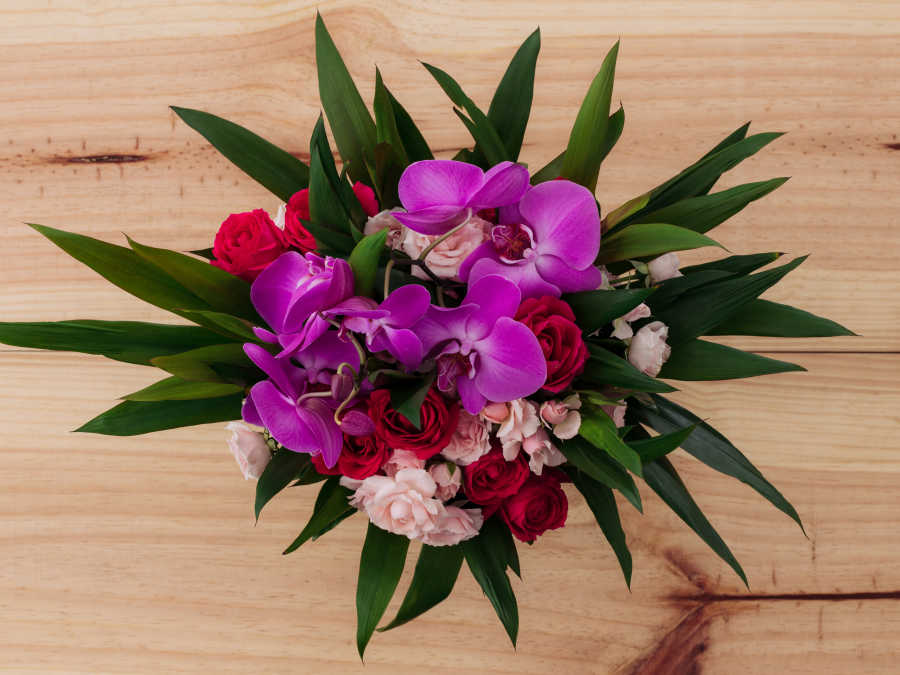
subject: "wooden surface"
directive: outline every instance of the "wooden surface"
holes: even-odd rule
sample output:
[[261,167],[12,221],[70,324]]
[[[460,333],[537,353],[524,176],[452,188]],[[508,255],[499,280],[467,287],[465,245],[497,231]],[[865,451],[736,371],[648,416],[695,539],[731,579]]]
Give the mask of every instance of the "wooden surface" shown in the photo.
[[[467,572],[442,608],[401,629],[375,637],[367,654],[367,673],[797,673],[897,673],[900,626],[900,304],[898,159],[900,155],[900,6],[895,2],[504,2],[322,2],[318,5],[368,99],[376,62],[435,148],[448,151],[468,141],[446,98],[415,60],[434,62],[452,73],[484,105],[514,48],[538,24],[544,34],[535,105],[522,159],[539,167],[563,146],[578,103],[610,43],[622,36],[615,97],[626,105],[626,132],[602,170],[598,196],[607,209],[673,175],[742,123],[790,133],[727,176],[724,185],[788,174],[793,180],[716,231],[717,238],[736,253],[779,250],[813,257],[766,297],[796,304],[844,323],[866,337],[807,341],[731,340],[761,353],[784,352],[811,370],[749,381],[689,385],[677,396],[724,431],[797,506],[810,538],[752,491],[680,456],[677,467],[750,576],[750,591],[646,489],[646,518],[624,509],[636,570],[631,594],[585,506],[573,497],[568,526],[521,550],[525,583],[515,582],[522,614],[519,648],[513,652],[489,606]],[[254,484],[242,481],[225,448],[222,425],[123,439],[66,433],[123,395],[153,381],[155,372],[102,359],[1,348],[0,353],[0,664],[1,672],[106,673],[362,673],[354,650],[354,587],[364,522],[358,517],[288,558],[279,554],[304,523],[316,491],[297,489],[275,500],[254,529],[249,511]],[[107,284],[20,223],[37,222],[119,241],[123,230],[142,242],[184,250],[208,246],[219,222],[231,211],[276,207],[276,199],[231,167],[166,109],[169,103],[207,109],[242,123],[302,155],[318,110],[312,47],[314,3],[78,2],[23,3],[5,0],[0,5],[0,178],[3,198],[0,315],[5,321],[98,318],[171,320]]]

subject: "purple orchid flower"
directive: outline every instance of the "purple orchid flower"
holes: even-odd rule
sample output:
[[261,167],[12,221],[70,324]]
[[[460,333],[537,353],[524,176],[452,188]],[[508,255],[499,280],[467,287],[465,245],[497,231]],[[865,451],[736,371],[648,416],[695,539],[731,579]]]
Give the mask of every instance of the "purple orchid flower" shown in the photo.
[[415,284],[410,284],[394,290],[379,306],[369,298],[353,297],[329,311],[325,314],[344,315],[343,328],[366,335],[366,344],[372,352],[386,351],[399,361],[407,370],[413,370],[419,366],[424,356],[423,344],[419,336],[411,329],[423,316],[430,306],[430,294],[425,287]]
[[500,207],[518,202],[529,186],[529,177],[527,169],[511,162],[503,162],[493,167],[485,173],[476,165],[450,160],[422,160],[414,163],[407,167],[399,180],[398,193],[406,212],[396,212],[392,214],[398,221],[415,231],[430,235],[443,234],[462,222],[472,213],[484,209]]
[[524,298],[548,295],[558,297],[563,293],[597,289],[602,283],[602,272],[593,264],[599,251],[601,224],[594,196],[584,187],[569,181],[547,181],[529,189],[518,204],[501,208],[499,216],[500,224],[492,228],[491,239],[474,250],[460,266],[459,277],[471,284],[487,275],[498,274],[516,283]]
[[[242,417],[246,422],[267,428],[274,438],[287,449],[313,455],[321,453],[327,467],[336,465],[343,443],[343,431],[355,435],[370,433],[375,427],[360,410],[346,415],[340,427],[334,420],[334,413],[340,402],[329,396],[322,397],[322,384],[331,385],[341,363],[347,363],[357,371],[360,366],[359,356],[351,344],[348,351],[342,347],[343,341],[332,331],[324,335],[297,356],[297,360],[308,367],[300,368],[292,364],[289,358],[276,358],[262,346],[250,343],[244,345],[245,354],[270,378],[254,384],[242,408]],[[324,388],[324,394],[330,392],[331,388]]]
[[336,305],[352,295],[354,283],[352,271],[346,260],[328,257],[323,258],[313,253],[286,252],[266,268],[254,282],[251,288],[251,299],[257,310],[274,332],[259,328],[254,329],[255,334],[265,342],[278,343],[283,347],[279,357],[291,355],[307,348],[328,330],[329,323],[320,313]]
[[505,402],[531,395],[544,385],[547,375],[545,358],[536,337],[528,327],[513,319],[522,295],[514,283],[498,275],[487,275],[472,284],[462,304],[455,308],[430,307],[424,316],[414,328],[422,340],[427,353],[436,359],[438,389],[447,392],[456,389],[465,408],[470,414],[478,414],[488,401]]

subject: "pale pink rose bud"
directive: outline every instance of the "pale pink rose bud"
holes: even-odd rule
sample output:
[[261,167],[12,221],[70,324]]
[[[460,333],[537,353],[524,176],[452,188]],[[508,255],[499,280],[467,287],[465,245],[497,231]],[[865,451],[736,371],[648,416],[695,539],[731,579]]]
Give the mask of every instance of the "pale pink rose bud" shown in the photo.
[[414,539],[421,539],[423,535],[436,529],[441,518],[445,513],[445,508],[442,502],[434,497],[437,485],[426,470],[420,469],[401,469],[393,478],[374,476],[365,479],[360,489],[366,488],[366,483],[374,478],[386,478],[391,482],[378,481],[374,494],[365,501],[365,509],[371,522],[382,529]]
[[679,259],[676,253],[671,252],[663,255],[647,263],[649,274],[651,279],[651,283],[655,284],[672,278],[684,276],[679,270]]
[[540,420],[537,408],[535,404],[524,399],[517,399],[508,403],[508,415],[500,424],[497,435],[501,442],[504,458],[508,461],[514,460],[519,452],[523,439],[534,434],[540,426]]
[[649,376],[654,377],[658,374],[665,362],[670,356],[671,350],[666,341],[668,334],[668,327],[660,321],[655,321],[644,326],[635,334],[628,348],[627,357],[630,363]]
[[271,453],[263,434],[255,431],[242,422],[231,422],[226,425],[226,430],[231,431],[231,436],[227,439],[227,443],[245,479],[258,479],[271,459]]
[[448,444],[441,452],[444,457],[461,466],[467,466],[489,452],[491,447],[490,442],[490,431],[487,424],[478,416],[469,414],[466,410],[461,410],[456,430]]
[[455,506],[447,506],[443,515],[438,519],[437,526],[434,530],[423,533],[422,539],[423,543],[432,546],[452,546],[477,536],[483,524],[483,517],[481,509],[465,509]]
[[500,423],[508,417],[509,413],[509,406],[505,403],[492,402],[487,404],[480,413],[481,417],[492,423]]
[[573,394],[560,401],[555,399],[543,403],[540,410],[540,416],[545,423],[553,428],[553,432],[558,438],[566,440],[574,437],[578,432],[581,422],[581,417],[578,411],[582,405],[578,394]]
[[403,236],[404,227],[399,221],[394,218],[390,210],[384,210],[368,219],[364,227],[364,234],[368,235],[376,233],[384,229],[388,229],[388,234],[386,240],[386,245],[392,249],[398,249]]
[[428,471],[437,486],[435,494],[435,497],[445,502],[455,497],[461,485],[462,470],[458,468],[455,464],[448,462],[439,462],[429,467]]
[[[457,278],[460,265],[476,248],[489,238],[491,223],[474,215],[469,217],[465,224],[439,244],[426,256],[425,262],[428,267],[437,277],[449,279]],[[439,238],[435,235],[426,235],[407,229],[401,243],[402,250],[415,260],[429,246]],[[426,272],[414,266],[412,274],[421,278],[427,278]]]
[[618,429],[625,426],[625,421],[626,405],[621,405],[613,406],[601,406],[601,409],[612,419]]
[[625,315],[613,321],[613,328],[612,337],[623,340],[633,337],[633,330],[629,324],[643,318],[647,318],[651,316],[651,310],[646,304],[641,303]]
[[544,466],[556,467],[566,462],[566,458],[551,441],[546,431],[541,427],[535,434],[524,439],[522,443],[522,449],[530,456],[529,463],[532,472],[537,475],[541,475]]
[[381,468],[387,475],[392,477],[399,471],[405,469],[424,469],[425,461],[418,458],[416,454],[412,451],[406,450],[394,450],[390,457]]

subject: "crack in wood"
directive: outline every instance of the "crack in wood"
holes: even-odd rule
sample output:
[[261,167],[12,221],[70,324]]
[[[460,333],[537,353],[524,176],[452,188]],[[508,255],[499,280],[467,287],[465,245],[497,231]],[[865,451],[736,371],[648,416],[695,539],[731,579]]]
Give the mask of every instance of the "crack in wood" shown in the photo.
[[73,156],[63,156],[57,155],[48,159],[48,163],[63,164],[117,164],[141,162],[151,159],[153,155],[145,154],[100,154]]
[[895,150],[900,150],[900,142],[896,142],[898,143],[884,143],[883,146],[888,149]]

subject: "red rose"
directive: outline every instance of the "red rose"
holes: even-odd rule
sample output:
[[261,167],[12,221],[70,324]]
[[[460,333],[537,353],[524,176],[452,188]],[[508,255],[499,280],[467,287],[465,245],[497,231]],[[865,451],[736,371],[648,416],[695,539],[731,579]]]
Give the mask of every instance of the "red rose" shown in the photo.
[[546,472],[541,476],[531,475],[518,492],[504,501],[500,510],[501,515],[515,537],[524,542],[533,542],[536,538],[547,530],[560,528],[565,524],[567,516],[567,498],[555,474]]
[[580,328],[576,325],[574,313],[569,305],[560,299],[548,296],[537,298],[529,298],[521,303],[515,318],[529,327],[537,337],[547,363],[547,379],[542,389],[551,393],[558,393],[570,386],[575,377],[583,372],[589,353],[583,340]]
[[253,211],[230,215],[221,225],[214,240],[212,264],[246,280],[251,282],[272,262],[288,249],[282,231],[278,229],[264,210],[257,209]]
[[360,182],[356,182],[352,188],[355,195],[367,216],[371,217],[375,215],[379,212],[379,206],[374,192],[371,188]]
[[377,473],[389,457],[390,452],[388,447],[379,439],[373,435],[359,436],[352,436],[345,433],[342,450],[336,465],[331,468],[326,467],[320,454],[310,457],[318,473],[325,475],[342,475],[358,480],[362,480]]
[[520,452],[514,460],[508,462],[504,457],[501,449],[495,446],[492,450],[474,462],[463,468],[463,485],[466,496],[474,503],[485,506],[495,506],[507,498],[517,493],[531,474],[525,453]]
[[303,189],[292,195],[285,208],[284,236],[288,244],[304,253],[315,250],[316,242],[312,234],[302,225],[301,220],[310,221],[309,204],[309,189]]
[[375,436],[385,443],[389,448],[413,451],[419,459],[427,459],[438,453],[447,446],[457,426],[459,415],[459,407],[457,403],[449,403],[434,389],[430,389],[420,409],[421,429],[417,429],[410,421],[391,406],[390,393],[387,389],[379,389],[372,392],[369,398],[369,415],[375,424]]

